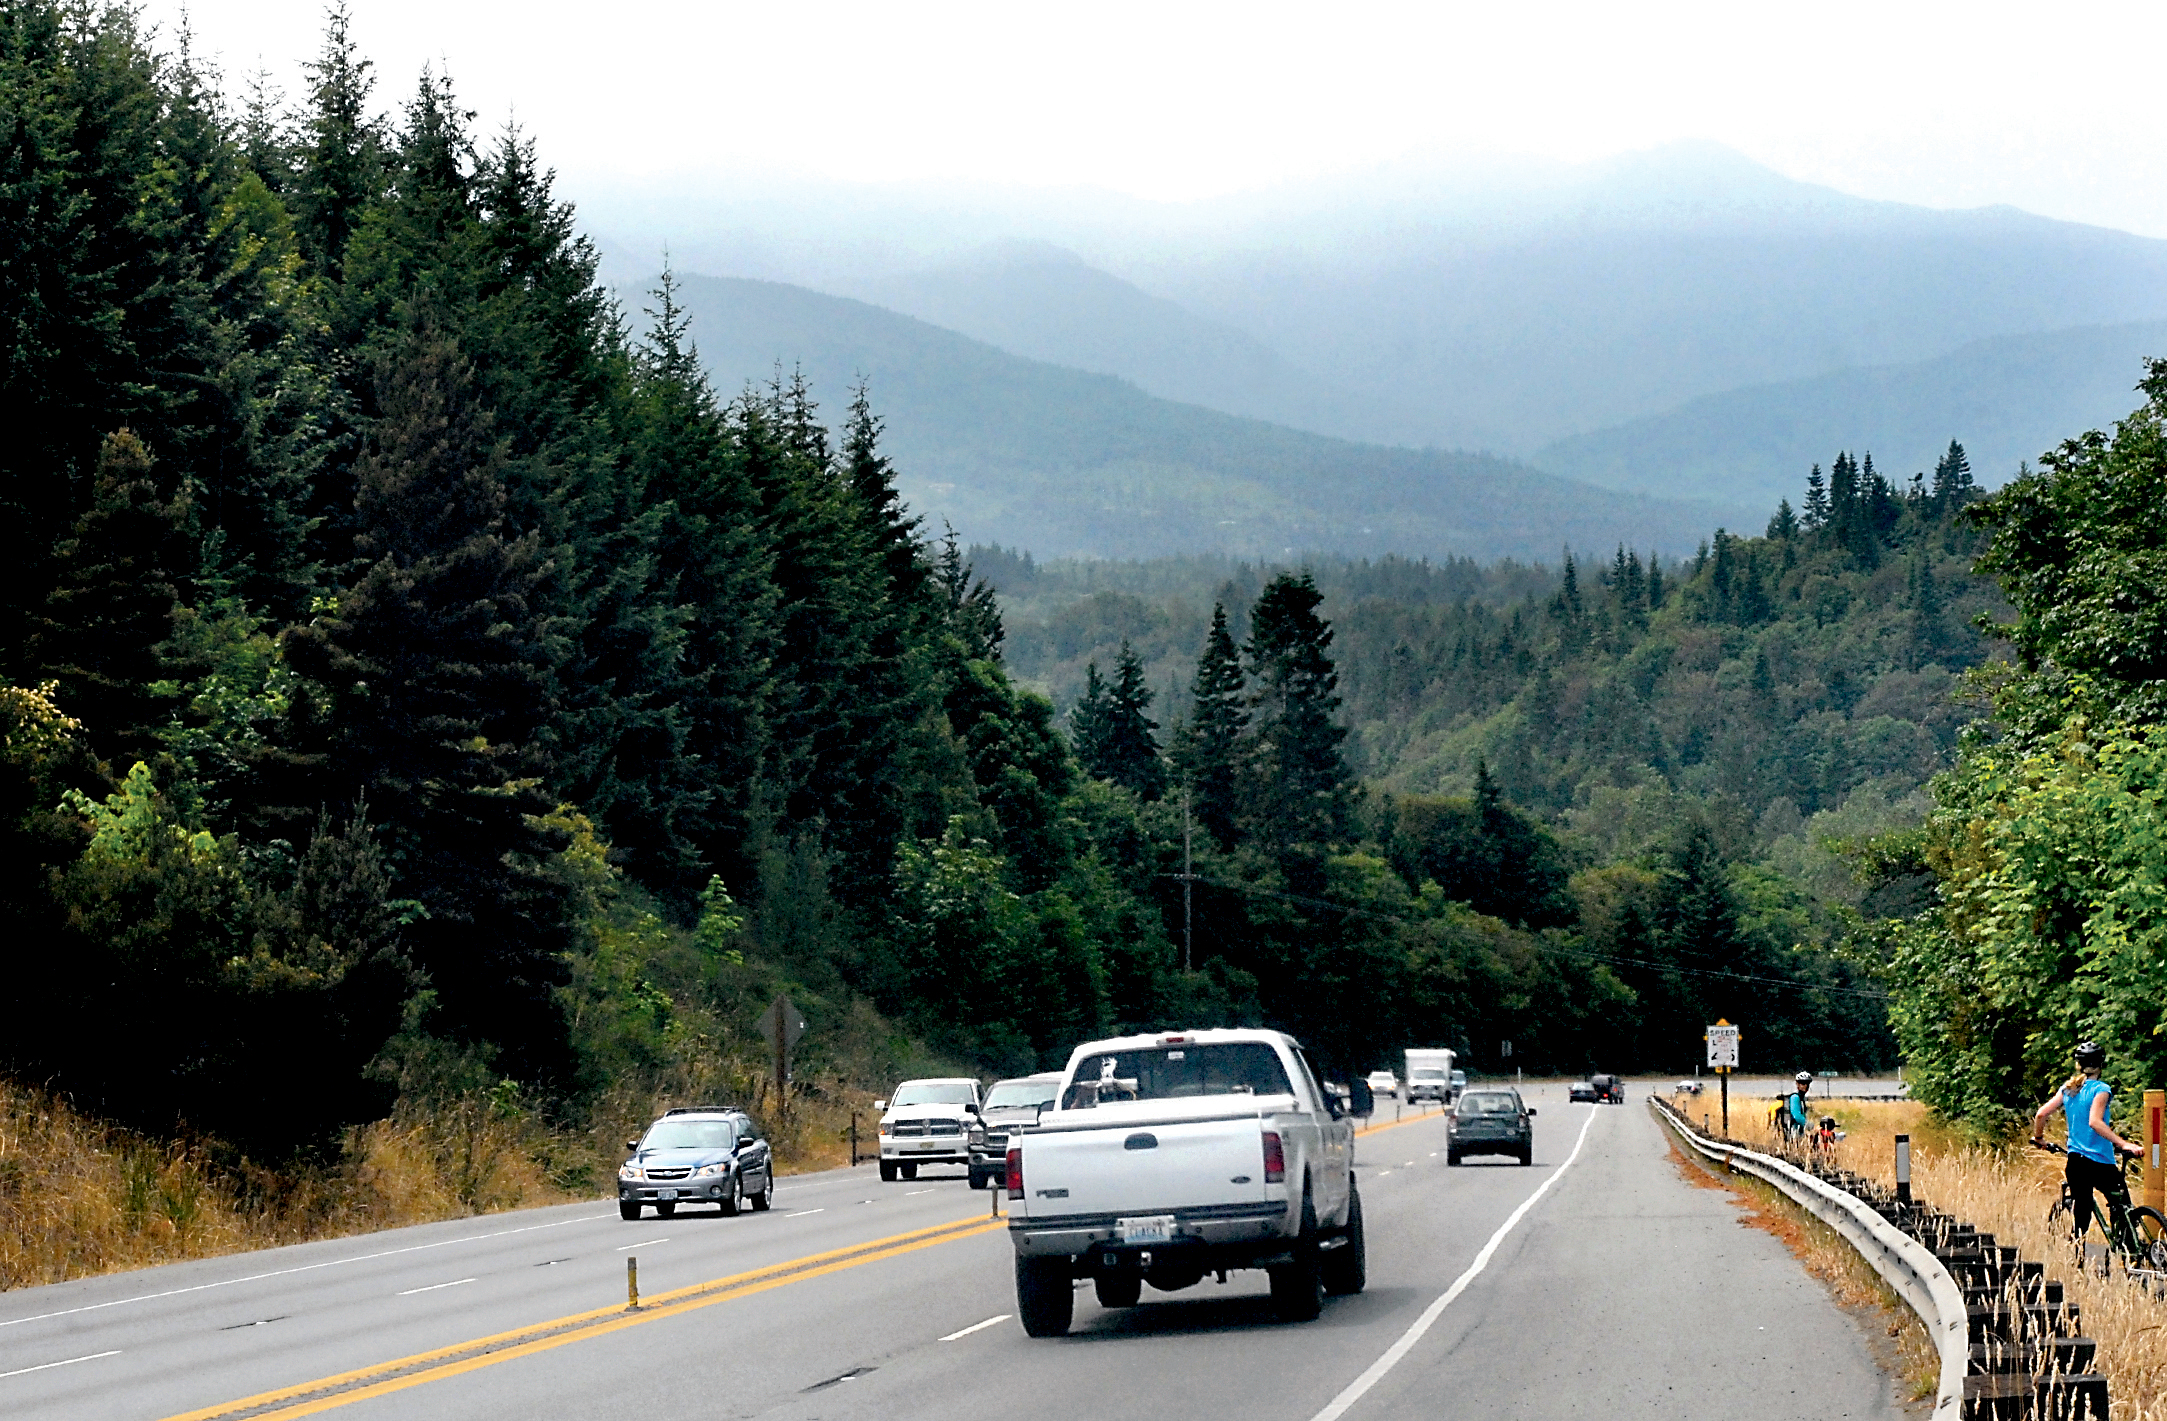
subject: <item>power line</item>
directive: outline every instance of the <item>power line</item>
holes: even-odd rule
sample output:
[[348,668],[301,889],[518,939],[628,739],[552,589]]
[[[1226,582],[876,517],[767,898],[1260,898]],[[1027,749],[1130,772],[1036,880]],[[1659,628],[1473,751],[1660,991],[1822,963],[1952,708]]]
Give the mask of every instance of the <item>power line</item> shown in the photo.
[[[1881,991],[1804,982],[1794,978],[1781,978],[1612,955],[1566,947],[1531,936],[1526,941],[1537,950],[1572,958],[1681,974],[1774,985],[1881,1001],[1891,1000],[1891,994]],[[1194,875],[1192,881],[1227,890],[1272,898],[1351,915],[1416,926],[1436,920],[1417,919],[1378,910],[1359,908],[1326,900]]]

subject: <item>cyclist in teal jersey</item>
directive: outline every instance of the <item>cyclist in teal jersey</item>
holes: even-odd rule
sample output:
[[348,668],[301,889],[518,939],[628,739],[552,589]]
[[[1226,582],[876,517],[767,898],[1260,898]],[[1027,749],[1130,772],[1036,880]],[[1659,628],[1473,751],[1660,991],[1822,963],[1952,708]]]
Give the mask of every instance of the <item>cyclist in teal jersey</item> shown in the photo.
[[2105,1198],[2109,1219],[2109,1238],[2124,1238],[2125,1217],[2131,1205],[2127,1183],[2117,1157],[2119,1152],[2141,1157],[2142,1148],[2119,1135],[2111,1126],[2111,1089],[2100,1077],[2105,1061],[2104,1049],[2088,1039],[2075,1048],[2077,1071],[2036,1113],[2030,1138],[2041,1141],[2048,1116],[2060,1109],[2067,1124],[2067,1161],[2065,1173],[2074,1206],[2074,1232],[2081,1238],[2087,1231],[2093,1218],[2095,1189]]

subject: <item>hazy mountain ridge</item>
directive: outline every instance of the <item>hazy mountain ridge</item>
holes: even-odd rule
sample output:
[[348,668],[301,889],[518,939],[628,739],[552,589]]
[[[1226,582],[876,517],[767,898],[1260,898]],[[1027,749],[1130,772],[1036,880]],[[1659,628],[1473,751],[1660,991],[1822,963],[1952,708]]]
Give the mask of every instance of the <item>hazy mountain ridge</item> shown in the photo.
[[1747,502],[1799,501],[1806,471],[1814,462],[1826,466],[1837,448],[1873,453],[1880,471],[1898,481],[1933,466],[1952,437],[1963,441],[1979,482],[1994,487],[2077,431],[2109,428],[2132,408],[2145,357],[2167,355],[2167,322],[2158,321],[1993,338],[1923,362],[1843,370],[1809,379],[1755,386],[1703,397],[1671,411],[1557,442],[1535,453],[1532,462],[1549,471],[1609,487],[1667,497],[1728,497]]
[[834,418],[859,380],[868,383],[909,503],[937,526],[944,519],[970,540],[1028,548],[1042,556],[1144,556],[1211,551],[1253,556],[1318,551],[1554,559],[1562,545],[1603,550],[1621,541],[1671,552],[1691,549],[1717,523],[1765,518],[1765,511],[1648,499],[1574,483],[1498,457],[1362,445],[1156,398],[1121,380],[1026,359],[881,307],[779,283],[686,275],[680,292],[703,360],[724,392],[797,367]]

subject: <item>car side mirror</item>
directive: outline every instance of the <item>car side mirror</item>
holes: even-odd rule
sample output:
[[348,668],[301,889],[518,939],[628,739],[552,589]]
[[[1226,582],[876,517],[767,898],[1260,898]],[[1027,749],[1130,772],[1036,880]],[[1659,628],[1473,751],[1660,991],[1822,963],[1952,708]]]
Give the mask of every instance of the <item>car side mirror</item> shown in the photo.
[[872,1108],[876,1111],[885,1112],[888,1106],[888,1101],[884,1099],[874,1101]]
[[628,1140],[625,1144],[625,1149],[628,1154],[637,1152],[638,1148],[638,1140]]
[[1375,1112],[1375,1094],[1366,1081],[1357,1079],[1350,1086],[1350,1113],[1359,1117],[1367,1117]]
[[1536,1108],[1532,1107],[1527,1107],[1526,1114],[1531,1117],[1535,1116],[1538,1113]]

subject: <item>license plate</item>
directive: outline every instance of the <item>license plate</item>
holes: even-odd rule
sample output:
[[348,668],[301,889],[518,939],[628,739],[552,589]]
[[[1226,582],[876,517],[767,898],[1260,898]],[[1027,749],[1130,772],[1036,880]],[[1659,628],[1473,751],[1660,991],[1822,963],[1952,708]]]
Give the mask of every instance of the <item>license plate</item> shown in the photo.
[[658,1198],[662,1200],[673,1200],[677,1198],[678,1191],[674,1189],[660,1189],[658,1192]]
[[1132,1245],[1159,1244],[1170,1242],[1175,1221],[1172,1215],[1117,1219],[1117,1227],[1122,1243]]
[[942,1147],[939,1143],[925,1143],[914,1146],[918,1151],[925,1152],[939,1151]]

